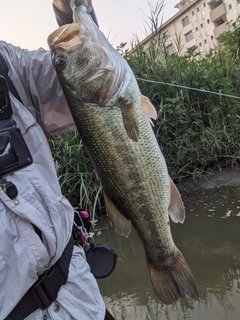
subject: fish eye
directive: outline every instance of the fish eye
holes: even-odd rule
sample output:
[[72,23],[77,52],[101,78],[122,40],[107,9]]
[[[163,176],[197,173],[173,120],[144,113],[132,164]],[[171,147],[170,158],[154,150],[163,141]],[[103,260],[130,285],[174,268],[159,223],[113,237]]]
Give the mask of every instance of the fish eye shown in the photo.
[[66,66],[67,62],[66,58],[63,56],[58,56],[55,61],[56,66],[63,70]]

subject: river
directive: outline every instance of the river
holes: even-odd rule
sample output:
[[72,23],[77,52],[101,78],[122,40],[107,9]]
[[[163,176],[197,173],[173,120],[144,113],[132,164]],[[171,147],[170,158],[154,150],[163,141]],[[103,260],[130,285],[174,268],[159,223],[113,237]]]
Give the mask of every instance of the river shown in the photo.
[[240,186],[215,188],[211,190],[200,190],[189,193],[185,192],[182,195],[186,209],[187,217],[183,225],[170,223],[174,241],[185,257],[194,275],[199,292],[199,299],[195,301],[185,301],[181,300],[170,306],[166,306],[159,302],[153,290],[148,273],[143,249],[136,232],[132,230],[130,237],[126,239],[116,234],[107,217],[100,219],[95,228],[95,242],[108,244],[117,252],[118,260],[114,272],[107,278],[98,280],[99,287],[109,310],[115,316],[116,320],[181,320],[185,319],[196,320],[240,320]]

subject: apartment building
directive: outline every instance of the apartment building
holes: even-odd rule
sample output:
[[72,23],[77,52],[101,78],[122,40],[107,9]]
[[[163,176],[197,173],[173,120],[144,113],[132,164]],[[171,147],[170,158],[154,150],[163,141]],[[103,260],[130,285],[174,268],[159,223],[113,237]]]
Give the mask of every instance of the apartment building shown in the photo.
[[[221,33],[230,30],[229,21],[235,21],[240,13],[240,0],[182,0],[174,7],[180,10],[162,25],[159,30],[163,36],[168,52],[174,52],[177,48],[177,42],[181,49],[181,54],[185,53],[187,49],[196,46],[201,53],[207,53],[212,47],[218,43],[218,38]],[[152,35],[150,35],[140,43],[146,48]],[[180,39],[180,45],[176,39]]]

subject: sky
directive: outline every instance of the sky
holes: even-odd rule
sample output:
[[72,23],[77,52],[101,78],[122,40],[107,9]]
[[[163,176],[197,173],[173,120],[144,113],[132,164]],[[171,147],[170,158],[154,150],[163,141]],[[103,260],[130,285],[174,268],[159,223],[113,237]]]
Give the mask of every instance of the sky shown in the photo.
[[[42,47],[48,50],[47,39],[48,35],[58,27],[52,9],[52,0],[0,0],[0,39],[15,45],[32,50]],[[150,14],[150,3],[154,7],[159,0],[92,0],[98,20],[101,29],[110,42],[116,48],[122,42],[127,42],[127,47],[130,47],[131,42],[137,36],[139,40],[143,40],[150,32],[147,25],[148,18]],[[164,8],[162,12],[162,18],[164,22],[179,11],[173,7],[180,1],[174,0],[164,0]]]

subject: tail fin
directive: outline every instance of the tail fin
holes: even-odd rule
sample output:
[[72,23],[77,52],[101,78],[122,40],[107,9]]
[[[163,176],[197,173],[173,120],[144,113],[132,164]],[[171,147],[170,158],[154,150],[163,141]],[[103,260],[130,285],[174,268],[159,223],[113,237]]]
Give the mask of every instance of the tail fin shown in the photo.
[[185,299],[198,299],[198,293],[193,275],[184,258],[180,251],[177,251],[176,254],[166,261],[168,262],[161,266],[157,266],[149,261],[148,266],[151,279],[155,292],[161,302],[165,304],[171,304],[181,297]]

